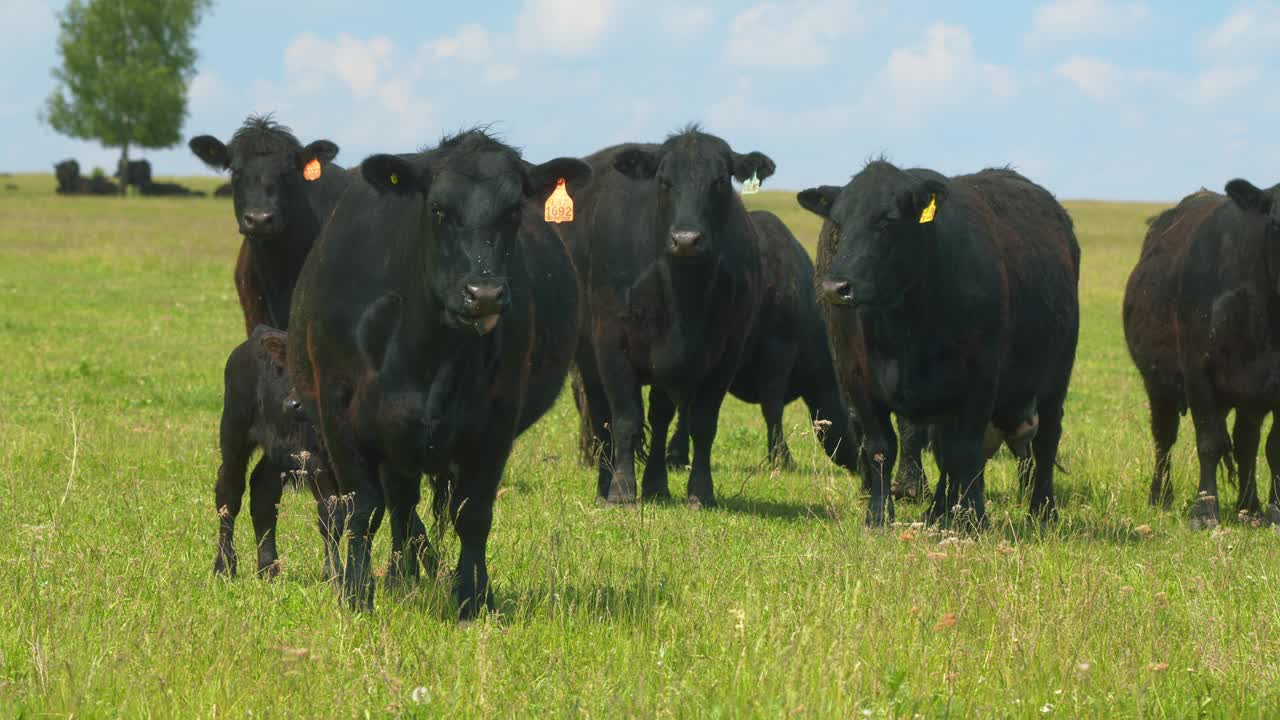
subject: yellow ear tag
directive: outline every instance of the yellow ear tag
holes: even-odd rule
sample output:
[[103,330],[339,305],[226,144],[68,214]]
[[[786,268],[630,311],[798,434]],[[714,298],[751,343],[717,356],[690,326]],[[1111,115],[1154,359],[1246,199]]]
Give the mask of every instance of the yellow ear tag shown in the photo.
[[397,185],[399,182],[399,178],[397,173],[393,173],[389,175],[389,180],[392,185]]
[[548,199],[544,207],[544,221],[551,223],[573,222],[574,208],[572,198],[568,195],[565,184],[565,179],[559,178],[553,192]]
[[755,171],[752,176],[742,184],[741,194],[744,195],[753,194],[758,193],[761,183]]
[[317,159],[314,158],[306,163],[303,169],[303,176],[306,181],[314,181],[321,177],[322,171],[321,162]]
[[930,223],[934,220],[937,208],[936,203],[936,195],[931,195],[930,202],[922,212],[919,219],[919,223],[922,224]]

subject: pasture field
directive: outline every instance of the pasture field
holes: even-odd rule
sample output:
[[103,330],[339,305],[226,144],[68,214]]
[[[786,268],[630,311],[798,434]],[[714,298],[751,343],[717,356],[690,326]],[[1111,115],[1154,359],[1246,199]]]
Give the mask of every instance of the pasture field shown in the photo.
[[[1062,448],[1058,522],[1043,531],[1026,521],[1012,460],[1000,455],[989,467],[991,529],[977,537],[950,537],[912,524],[924,508],[898,504],[898,527],[864,531],[860,483],[823,460],[800,404],[788,408],[787,425],[802,471],[776,473],[763,464],[765,436],[758,410],[731,399],[723,411],[714,465],[722,509],[696,512],[677,502],[628,510],[593,506],[594,474],[575,459],[577,420],[569,394],[518,442],[499,501],[489,557],[499,613],[463,627],[453,621],[445,579],[426,581],[413,592],[379,592],[373,615],[351,615],[320,578],[321,549],[308,493],[285,493],[279,534],[285,569],[275,581],[215,578],[211,573],[217,520],[213,505],[223,361],[244,332],[230,277],[238,240],[227,199],[56,198],[50,176],[17,176],[0,193],[0,695],[0,717],[937,717],[1277,717],[1280,713],[1280,542],[1274,529],[1249,527],[1230,518],[1212,534],[1186,528],[1195,461],[1189,420],[1175,454],[1176,508],[1171,514],[1145,504],[1152,462],[1145,397],[1124,345],[1119,313],[1123,287],[1154,205],[1068,202],[1083,246],[1082,333]],[[774,209],[811,245],[819,225],[785,193],[760,193],[749,204]],[[252,531],[245,502],[237,539],[243,569],[252,564]],[[374,550],[379,565],[388,558],[385,530]],[[446,534],[446,566],[451,568],[458,544]],[[681,495],[686,473],[676,472],[671,485]],[[183,180],[208,191],[216,181]]]

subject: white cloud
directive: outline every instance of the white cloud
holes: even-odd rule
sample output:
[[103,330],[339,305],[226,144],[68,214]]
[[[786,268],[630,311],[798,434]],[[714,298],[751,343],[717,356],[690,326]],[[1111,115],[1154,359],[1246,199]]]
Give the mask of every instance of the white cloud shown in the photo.
[[691,5],[680,4],[670,6],[661,11],[660,18],[663,31],[671,35],[686,36],[697,34],[708,27],[714,16],[712,9],[704,5]]
[[952,26],[939,22],[929,27],[923,44],[908,48],[899,48],[891,53],[884,73],[890,90],[902,105],[925,106],[969,101],[980,95],[1002,99],[1013,95],[1016,89],[1013,74],[1008,68],[978,61],[970,34],[964,26]]
[[1237,8],[1212,30],[1204,43],[1204,47],[1209,53],[1220,56],[1258,56],[1273,53],[1280,44],[1280,3],[1265,2]]
[[425,47],[437,58],[455,58],[461,60],[476,62],[483,61],[490,59],[493,53],[490,36],[487,30],[479,25],[470,24],[461,26],[454,35],[443,37],[437,40],[426,43]]
[[617,9],[617,0],[525,0],[523,8],[516,20],[516,33],[519,47],[524,50],[560,56],[583,56],[594,50],[608,30]]
[[799,0],[790,3],[766,2],[755,5],[741,12],[731,20],[726,58],[737,65],[800,68],[821,67],[832,61],[830,42],[861,28],[853,0]]
[[1093,57],[1073,56],[1057,66],[1054,71],[1072,82],[1079,90],[1096,100],[1106,99],[1114,90],[1119,72],[1113,65]]
[[1043,46],[1059,42],[1097,36],[1111,36],[1127,34],[1142,26],[1150,18],[1150,9],[1145,2],[1110,2],[1106,0],[1054,0],[1039,7],[1034,11],[1031,30],[1026,39],[1027,44],[1033,46]]
[[1201,71],[1195,76],[1190,93],[1186,98],[1189,102],[1199,105],[1212,105],[1240,93],[1254,82],[1260,73],[1252,67],[1238,67],[1214,66]]

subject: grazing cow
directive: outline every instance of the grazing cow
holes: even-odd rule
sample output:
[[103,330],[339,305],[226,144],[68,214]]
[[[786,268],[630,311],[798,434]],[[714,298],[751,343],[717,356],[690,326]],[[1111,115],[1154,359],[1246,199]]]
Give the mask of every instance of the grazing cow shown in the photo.
[[[763,280],[759,317],[748,339],[742,361],[728,390],[741,401],[760,405],[767,428],[767,454],[774,466],[794,467],[782,425],[783,409],[793,400],[803,397],[826,455],[852,472],[857,472],[857,449],[861,442],[860,432],[852,422],[835,374],[827,336],[814,293],[814,267],[806,250],[777,216],[764,210],[748,213],[758,233]],[[667,447],[666,459],[669,466],[683,467],[688,464],[688,433],[683,414],[678,414],[675,431]],[[820,430],[819,420],[831,423]]]
[[573,195],[591,174],[579,159],[559,159],[535,166],[481,129],[445,138],[436,148],[413,156],[376,155],[364,160],[361,172],[368,184],[353,186],[324,230],[299,279],[292,313],[289,356],[292,381],[307,412],[319,425],[342,491],[353,496],[343,596],[356,608],[373,608],[373,583],[370,567],[371,518],[385,506],[391,515],[393,551],[399,548],[397,576],[416,576],[419,558],[435,556],[424,534],[410,523],[424,472],[433,477],[437,507],[446,510],[461,544],[454,590],[463,619],[491,604],[485,553],[498,486],[515,438],[551,407],[565,381],[577,332],[579,290],[575,270],[563,243],[542,219],[542,204],[562,178]]
[[[1193,528],[1215,527],[1219,520],[1217,467],[1228,458],[1233,446],[1240,479],[1237,513],[1255,517],[1262,515],[1256,480],[1256,457],[1264,418],[1280,408],[1280,256],[1280,184],[1264,190],[1240,178],[1226,183],[1227,202],[1219,203],[1194,229],[1179,272],[1175,329],[1186,398],[1195,428],[1200,474],[1197,500],[1191,514]],[[1280,434],[1273,427],[1265,447],[1273,478],[1267,517],[1280,522]],[[1234,408],[1237,416],[1234,441],[1227,435],[1226,416]]]
[[298,402],[290,396],[286,366],[286,334],[261,325],[227,357],[224,379],[224,404],[220,426],[221,461],[215,491],[215,504],[219,517],[219,533],[214,568],[216,574],[236,575],[237,559],[233,541],[234,527],[245,490],[245,475],[252,452],[260,447],[262,454],[250,475],[251,511],[257,545],[258,574],[272,577],[278,574],[276,535],[278,507],[287,478],[306,483],[317,503],[319,530],[325,544],[325,574],[331,578],[339,577],[338,540],[342,533],[344,510],[337,497],[337,486],[312,423],[298,418],[292,407]]
[[1179,354],[1175,312],[1180,276],[1194,233],[1204,221],[1228,201],[1225,196],[1202,189],[1152,219],[1143,244],[1139,260],[1129,277],[1123,301],[1123,323],[1130,355],[1142,377],[1150,407],[1155,460],[1149,499],[1150,505],[1171,508],[1173,500],[1170,453],[1177,437],[1181,415],[1188,410]]
[[351,174],[332,162],[339,148],[329,140],[317,140],[303,147],[288,128],[274,122],[270,116],[250,116],[226,144],[208,134],[191,139],[189,145],[193,153],[212,168],[231,171],[234,212],[243,240],[236,265],[235,282],[248,334],[260,323],[287,330],[290,299],[302,264],[345,189],[355,181]]
[[648,416],[653,438],[644,472],[643,496],[669,497],[665,457],[668,426],[678,406],[688,417],[694,449],[686,499],[696,508],[716,505],[710,460],[721,404],[742,360],[744,347],[758,312],[762,287],[758,230],[732,186],[731,179],[767,178],[775,171],[774,162],[761,153],[738,154],[722,139],[691,126],[668,137],[662,145],[626,144],[607,148],[586,158],[593,170],[593,185],[577,199],[580,221],[561,228],[586,286],[586,309],[576,359],[593,433],[602,450],[598,462],[597,500],[611,505],[636,501],[635,456],[643,442],[644,412],[640,387],[652,384]]
[[118,187],[105,178],[96,176],[87,178],[81,176],[78,162],[72,158],[55,164],[55,175],[58,186],[56,190],[57,194],[76,195],[113,195],[118,193]]
[[1053,475],[1078,333],[1079,248],[1069,216],[1047,191],[1011,170],[993,169],[949,179],[929,170],[902,170],[880,159],[869,164],[844,187],[825,186],[800,192],[799,204],[826,219],[819,242],[818,284],[841,382],[864,429],[863,476],[871,497],[866,523],[879,526],[894,518],[889,479],[897,449],[890,413],[930,425],[932,443],[941,471],[929,516],[947,522],[956,503],[966,511],[966,522],[985,524],[984,465],[1002,440],[1017,444],[1033,433],[1034,479],[1031,514],[1047,519],[1055,513]]

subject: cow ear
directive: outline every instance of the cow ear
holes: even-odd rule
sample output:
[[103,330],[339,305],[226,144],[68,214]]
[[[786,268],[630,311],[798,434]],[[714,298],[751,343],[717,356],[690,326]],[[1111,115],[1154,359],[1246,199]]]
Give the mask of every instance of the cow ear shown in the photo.
[[841,189],[835,186],[826,185],[808,189],[797,194],[797,201],[805,209],[823,218],[829,218],[832,207]]
[[560,179],[565,179],[568,190],[572,193],[576,193],[588,184],[592,175],[592,170],[588,164],[576,158],[564,157],[554,159],[537,166],[531,166],[527,169],[525,195],[535,199],[545,199],[554,189]]
[[733,166],[732,173],[739,182],[745,182],[753,177],[762,181],[774,174],[776,167],[775,163],[766,154],[756,151],[745,154],[733,153]]
[[357,324],[356,332],[357,346],[372,369],[379,370],[383,367],[400,322],[402,306],[402,298],[396,293],[386,293],[366,308]]
[[1234,179],[1226,184],[1226,193],[1237,206],[1246,211],[1265,215],[1270,213],[1273,202],[1272,197],[1265,191],[1257,187],[1245,179]]
[[914,219],[923,224],[932,221],[936,212],[945,202],[948,192],[947,182],[933,178],[926,178],[899,196],[899,205],[904,218]]
[[230,167],[230,156],[227,148],[223,142],[212,136],[208,135],[202,135],[191,139],[188,144],[192,152],[207,165],[215,169],[224,170]]
[[656,172],[658,164],[658,157],[656,153],[637,148],[627,148],[618,153],[615,157],[613,163],[614,169],[633,180],[647,180],[653,178]]
[[315,140],[302,149],[297,156],[297,165],[300,170],[313,160],[318,161],[323,166],[333,161],[339,151],[338,146],[329,140]]
[[261,334],[255,329],[255,336],[268,357],[275,366],[283,368],[287,366],[287,334],[277,330],[269,329]]
[[401,195],[407,195],[414,192],[425,193],[429,184],[428,174],[426,170],[419,171],[407,160],[399,156],[387,154],[378,154],[366,158],[360,165],[360,175],[382,195],[389,192]]

